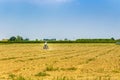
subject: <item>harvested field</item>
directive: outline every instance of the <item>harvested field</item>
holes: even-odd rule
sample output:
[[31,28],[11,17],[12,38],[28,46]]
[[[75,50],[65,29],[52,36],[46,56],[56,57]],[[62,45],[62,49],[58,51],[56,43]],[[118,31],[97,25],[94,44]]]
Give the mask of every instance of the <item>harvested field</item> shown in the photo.
[[103,44],[99,43],[93,44],[83,44],[75,43],[67,44],[69,43],[64,44],[60,44],[54,43],[56,44],[49,44],[49,48],[51,49],[45,50],[42,49],[43,45],[44,44],[0,44],[0,80],[120,80],[120,47],[119,45],[111,44]]

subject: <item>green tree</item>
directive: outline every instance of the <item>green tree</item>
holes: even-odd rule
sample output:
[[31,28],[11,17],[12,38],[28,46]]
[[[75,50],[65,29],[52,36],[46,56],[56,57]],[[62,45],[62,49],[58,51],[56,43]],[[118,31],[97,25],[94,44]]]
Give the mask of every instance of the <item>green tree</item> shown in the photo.
[[21,36],[17,36],[16,39],[16,41],[23,41],[23,38]]
[[112,36],[111,40],[115,40]]
[[24,39],[24,41],[29,41],[29,38],[25,38],[27,39]]
[[35,41],[39,41],[37,38]]
[[66,39],[65,37],[64,41],[68,41],[67,37]]
[[16,41],[16,37],[15,36],[11,36],[13,37],[10,37],[9,41]]

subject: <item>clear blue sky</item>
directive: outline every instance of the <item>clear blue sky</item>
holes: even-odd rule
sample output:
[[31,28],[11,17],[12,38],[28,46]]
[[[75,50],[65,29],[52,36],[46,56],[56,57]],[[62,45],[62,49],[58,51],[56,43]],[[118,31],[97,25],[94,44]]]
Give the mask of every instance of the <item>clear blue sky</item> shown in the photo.
[[0,39],[7,38],[11,37],[9,36],[14,36],[19,35],[24,37],[25,38],[36,39],[36,38],[40,39],[47,38],[53,38],[62,39],[66,38],[70,39],[85,38],[109,38],[113,37],[117,39],[118,38],[120,38],[120,0],[0,0]]

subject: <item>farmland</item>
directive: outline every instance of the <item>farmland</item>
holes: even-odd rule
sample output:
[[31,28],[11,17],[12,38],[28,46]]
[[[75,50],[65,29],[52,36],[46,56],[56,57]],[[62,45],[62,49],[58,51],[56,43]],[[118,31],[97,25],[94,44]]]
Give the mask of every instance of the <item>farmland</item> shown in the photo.
[[37,44],[33,44],[27,43],[29,44],[0,44],[0,80],[46,80],[120,80],[120,45],[117,45],[109,43],[93,43],[95,44],[89,43],[90,44],[84,43],[83,44],[77,43],[71,43],[60,44],[56,43],[52,44],[53,43],[49,44],[49,48],[48,50],[44,50],[42,49],[43,45],[41,42],[41,44],[35,43]]

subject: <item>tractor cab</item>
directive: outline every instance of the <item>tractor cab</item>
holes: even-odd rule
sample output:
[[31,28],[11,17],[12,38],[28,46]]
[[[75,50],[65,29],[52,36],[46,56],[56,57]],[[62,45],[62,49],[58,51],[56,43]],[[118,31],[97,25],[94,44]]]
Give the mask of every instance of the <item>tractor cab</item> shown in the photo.
[[48,49],[48,45],[46,40],[43,47],[43,49]]

